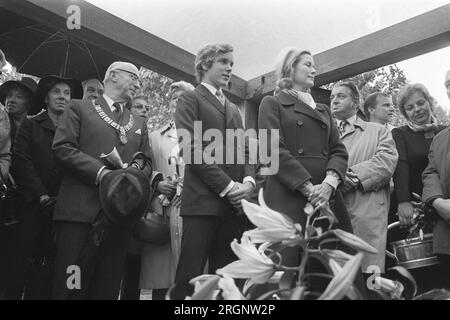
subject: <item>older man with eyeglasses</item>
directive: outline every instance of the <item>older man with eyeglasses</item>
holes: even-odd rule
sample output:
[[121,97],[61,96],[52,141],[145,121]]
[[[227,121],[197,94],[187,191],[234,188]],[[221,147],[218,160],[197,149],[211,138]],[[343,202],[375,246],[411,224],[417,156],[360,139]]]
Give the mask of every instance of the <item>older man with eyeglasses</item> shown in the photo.
[[[120,286],[129,241],[131,237],[131,226],[126,225],[110,224],[97,238],[93,236],[93,231],[105,217],[99,198],[99,185],[104,177],[110,172],[112,168],[106,168],[100,158],[100,154],[109,154],[115,147],[124,163],[128,163],[136,152],[140,151],[150,157],[150,151],[146,121],[139,117],[133,116],[125,106],[135,97],[139,87],[139,71],[133,64],[124,62],[114,62],[107,70],[104,81],[105,91],[96,101],[82,100],[72,100],[64,113],[56,132],[53,147],[55,157],[62,164],[64,176],[56,207],[54,218],[58,224],[57,252],[53,298],[58,299],[118,299]],[[93,253],[85,250],[92,242],[98,244]],[[79,265],[80,258],[89,256],[88,263]],[[152,188],[156,186],[158,181],[151,175]],[[152,169],[146,166],[143,173],[149,175]],[[81,285],[77,285],[77,276],[81,278]],[[78,266],[80,269],[77,275],[74,266]]]

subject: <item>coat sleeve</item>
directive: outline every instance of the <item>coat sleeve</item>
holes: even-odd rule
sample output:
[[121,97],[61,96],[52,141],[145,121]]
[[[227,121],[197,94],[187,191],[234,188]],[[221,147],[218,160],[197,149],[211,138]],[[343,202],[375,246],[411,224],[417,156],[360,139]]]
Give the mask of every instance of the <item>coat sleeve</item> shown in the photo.
[[33,163],[32,155],[33,133],[33,121],[25,118],[18,130],[13,150],[13,165],[12,169],[14,177],[19,188],[26,201],[28,202],[39,199],[39,197],[48,193],[39,176]]
[[79,177],[84,183],[91,185],[95,185],[98,171],[104,166],[100,160],[82,152],[79,147],[79,138],[81,123],[81,106],[79,100],[72,100],[64,112],[55,133],[55,137],[53,143],[53,150],[55,157],[61,165],[75,176]]
[[331,128],[329,140],[329,160],[327,166],[327,170],[333,170],[338,174],[341,181],[345,181],[345,175],[347,170],[348,162],[348,154],[345,145],[342,143],[337,126],[335,122],[331,117],[331,113],[328,107],[324,106],[330,115],[330,122]]
[[398,155],[393,138],[388,128],[380,126],[380,128],[377,132],[378,136],[372,138],[376,138],[378,142],[377,149],[374,155],[369,159],[355,165],[350,168],[357,176],[360,181],[364,191],[366,192],[379,189],[388,184],[395,170],[398,159]]
[[11,144],[11,130],[8,117],[5,111],[0,107],[0,182],[8,176],[9,171],[11,163],[11,154],[10,150]]
[[[152,163],[154,158],[153,154],[152,145],[151,147],[148,129],[146,122],[144,122],[144,124],[142,128],[141,129],[142,134],[141,135],[142,137],[139,151],[143,152]],[[144,172],[150,179],[151,184],[153,189],[155,189],[156,185],[159,181],[163,180],[163,176],[162,173],[158,172],[159,171],[154,170],[153,165],[150,167],[144,167]]]
[[205,164],[202,156],[202,163],[194,163],[194,153],[199,152],[201,153],[205,146],[205,142],[199,143],[194,136],[194,122],[199,120],[199,105],[194,92],[190,92],[184,92],[179,98],[175,116],[175,121],[177,129],[177,134],[182,140],[180,144],[181,151],[184,162],[191,167],[192,171],[212,190],[216,193],[219,194],[229,185],[232,180],[217,164]]
[[[431,144],[429,152],[428,157],[429,162],[426,168],[422,174],[423,186],[422,200],[426,203],[431,203],[435,199],[440,197],[445,199],[444,191],[441,185],[441,179],[439,169],[442,165],[441,161],[449,161],[446,159],[442,159],[439,155],[439,148],[442,148],[442,142],[439,138],[442,136],[436,136],[433,140]],[[448,131],[445,132],[448,134]]]
[[408,152],[407,145],[405,138],[400,129],[396,128],[392,130],[392,135],[395,142],[398,155],[398,162],[393,176],[395,195],[396,195],[397,203],[405,202],[406,201],[410,201],[410,192],[409,185],[410,181],[409,172]]
[[[267,154],[276,155],[276,152],[278,151],[278,171],[276,174],[280,182],[293,192],[297,191],[300,186],[313,178],[306,169],[291,153],[286,146],[286,138],[295,139],[295,137],[285,137],[284,135],[280,117],[280,106],[276,98],[267,95],[262,101],[259,110],[258,124],[259,128],[267,130],[267,142],[261,141],[259,142],[262,143],[267,144]],[[279,141],[278,150],[276,150],[271,150],[271,142],[273,138]],[[266,159],[261,158],[261,163],[264,165],[268,164]]]

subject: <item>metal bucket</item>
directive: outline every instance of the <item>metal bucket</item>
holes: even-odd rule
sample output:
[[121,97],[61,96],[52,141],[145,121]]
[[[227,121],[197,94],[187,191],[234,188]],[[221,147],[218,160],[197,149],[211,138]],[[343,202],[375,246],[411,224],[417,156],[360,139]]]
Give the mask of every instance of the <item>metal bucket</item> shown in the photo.
[[[423,241],[420,237],[410,238],[393,242],[390,243],[393,252],[390,254],[393,254],[398,262],[398,265],[402,266],[408,269],[420,268],[439,264],[439,258],[433,254],[433,234],[429,233],[430,234],[424,234]],[[399,225],[399,221],[388,226],[388,230]]]

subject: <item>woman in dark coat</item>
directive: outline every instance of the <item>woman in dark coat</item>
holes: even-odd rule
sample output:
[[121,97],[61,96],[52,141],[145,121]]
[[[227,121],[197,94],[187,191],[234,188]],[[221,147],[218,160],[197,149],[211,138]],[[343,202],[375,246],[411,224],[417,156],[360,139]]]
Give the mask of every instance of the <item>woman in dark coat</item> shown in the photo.
[[[51,234],[51,222],[54,206],[61,182],[61,174],[53,156],[52,146],[55,129],[64,110],[71,98],[81,98],[82,94],[81,84],[77,81],[50,76],[40,80],[37,91],[38,107],[31,111],[32,114],[39,112],[42,106],[44,111],[33,117],[24,119],[17,133],[16,140],[13,150],[13,161],[12,170],[20,193],[24,199],[24,206],[21,213],[21,222],[14,245],[15,249],[11,259],[12,266],[6,297],[10,299],[20,299],[25,285],[31,259],[33,256],[35,265],[40,267],[43,274],[35,276],[31,275],[31,280],[47,281],[50,277],[50,268],[45,268],[51,259],[52,243]],[[50,283],[33,284],[27,285],[25,298],[43,299],[50,298]],[[32,268],[34,272],[39,272],[39,268]],[[41,279],[44,275],[48,279]]]
[[[407,227],[413,223],[414,210],[411,201],[418,201],[412,197],[412,192],[422,196],[423,182],[421,176],[428,164],[428,154],[434,137],[446,127],[438,124],[433,114],[434,102],[426,87],[421,84],[408,84],[400,90],[397,101],[400,112],[407,121],[406,125],[393,129],[392,133],[399,156],[397,167],[393,177],[394,185],[394,198],[392,202],[397,213],[401,225]],[[430,290],[442,284],[442,266],[429,266],[429,267],[410,270],[418,284],[420,292]],[[408,229],[398,230],[390,231],[388,242],[402,239],[407,236]],[[437,236],[434,231],[434,242],[436,246]],[[449,162],[445,156],[442,161]]]
[[417,201],[412,196],[412,192],[421,195],[423,187],[422,178],[422,174],[428,163],[428,154],[433,137],[446,127],[438,124],[433,114],[434,102],[427,89],[422,84],[408,84],[399,92],[398,101],[398,106],[401,113],[408,123],[391,131],[399,154],[399,160],[393,177],[397,211],[399,220],[401,224],[407,226],[412,223],[413,213],[413,207],[410,201]]
[[[308,198],[314,207],[324,202],[330,201],[331,208],[339,220],[337,227],[351,232],[352,228],[341,194],[336,189],[345,176],[348,156],[345,146],[340,141],[338,130],[327,106],[316,104],[308,91],[314,84],[314,78],[316,74],[313,58],[308,51],[302,51],[296,48],[285,48],[280,52],[276,68],[276,73],[278,80],[278,89],[275,96],[267,96],[262,100],[259,111],[259,129],[279,129],[279,171],[274,175],[268,176],[264,188],[264,198],[269,207],[287,215],[296,222],[304,226],[306,222],[306,215],[303,210]],[[290,266],[298,265],[299,255],[295,250],[283,250],[283,264]]]

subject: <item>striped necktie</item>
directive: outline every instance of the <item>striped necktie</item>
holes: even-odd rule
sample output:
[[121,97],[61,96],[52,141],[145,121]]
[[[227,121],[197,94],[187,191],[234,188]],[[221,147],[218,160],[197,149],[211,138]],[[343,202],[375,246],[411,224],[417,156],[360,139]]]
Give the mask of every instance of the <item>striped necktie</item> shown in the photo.
[[349,124],[350,123],[346,120],[342,120],[339,125],[339,131],[341,136],[343,136],[345,133]]

